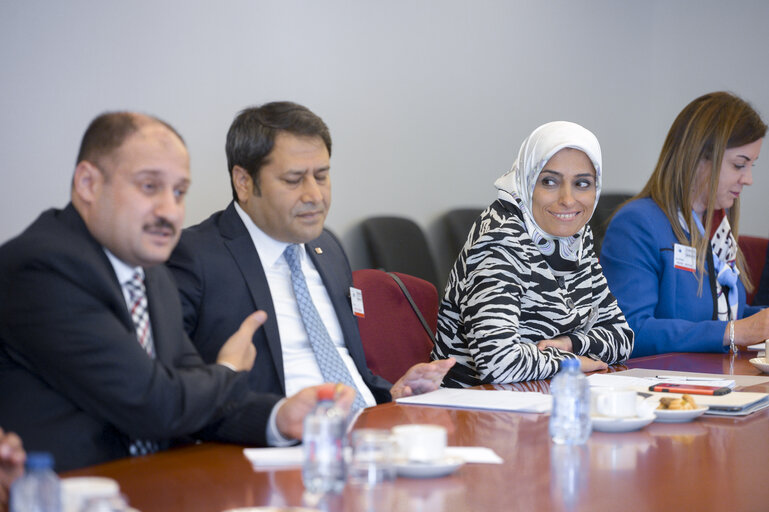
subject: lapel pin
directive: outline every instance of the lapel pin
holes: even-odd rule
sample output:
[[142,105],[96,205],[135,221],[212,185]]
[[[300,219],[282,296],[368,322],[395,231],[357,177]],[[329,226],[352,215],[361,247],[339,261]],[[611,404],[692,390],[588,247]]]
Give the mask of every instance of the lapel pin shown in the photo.
[[316,253],[317,254],[319,255],[323,253],[322,249],[319,247],[317,247],[314,249]]

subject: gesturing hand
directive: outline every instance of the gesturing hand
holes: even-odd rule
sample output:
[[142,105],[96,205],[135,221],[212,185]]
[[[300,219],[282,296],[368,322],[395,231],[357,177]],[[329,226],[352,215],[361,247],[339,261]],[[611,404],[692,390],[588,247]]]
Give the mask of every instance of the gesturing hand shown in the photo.
[[438,389],[444,377],[448,371],[456,362],[454,358],[448,358],[446,359],[433,361],[429,363],[420,363],[411,367],[391,388],[392,399],[424,393]]

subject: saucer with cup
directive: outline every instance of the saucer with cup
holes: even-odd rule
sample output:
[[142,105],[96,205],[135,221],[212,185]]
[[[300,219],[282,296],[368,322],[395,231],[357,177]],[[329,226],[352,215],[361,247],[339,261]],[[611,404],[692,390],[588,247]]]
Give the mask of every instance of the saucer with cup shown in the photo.
[[656,417],[653,411],[644,403],[635,390],[622,388],[592,388],[591,393],[591,417],[593,429],[602,432],[628,432],[640,429],[654,421]]
[[447,439],[446,429],[440,425],[420,424],[409,424],[392,427],[392,432],[398,448],[398,458],[395,466],[399,476],[413,478],[432,478],[444,476],[451,474],[464,464],[464,460],[458,457],[450,457],[445,454]]

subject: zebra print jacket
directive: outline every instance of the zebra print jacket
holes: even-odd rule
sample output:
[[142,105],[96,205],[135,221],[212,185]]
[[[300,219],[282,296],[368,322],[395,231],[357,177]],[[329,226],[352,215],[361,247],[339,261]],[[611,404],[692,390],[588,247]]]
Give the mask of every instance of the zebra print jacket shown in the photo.
[[[593,249],[592,231],[586,226],[582,259],[576,272],[556,277],[527,233],[521,212],[514,204],[500,198],[482,213],[471,229],[469,236],[450,274],[439,312],[437,341],[432,353],[432,359],[453,357],[458,361],[443,380],[445,387],[467,387],[484,383],[507,383],[552,377],[560,368],[561,360],[576,355],[590,356],[611,364],[626,360],[633,350],[633,334],[608,287]],[[570,336],[574,354],[550,347],[540,352],[536,345],[538,341],[555,338],[562,335]]]

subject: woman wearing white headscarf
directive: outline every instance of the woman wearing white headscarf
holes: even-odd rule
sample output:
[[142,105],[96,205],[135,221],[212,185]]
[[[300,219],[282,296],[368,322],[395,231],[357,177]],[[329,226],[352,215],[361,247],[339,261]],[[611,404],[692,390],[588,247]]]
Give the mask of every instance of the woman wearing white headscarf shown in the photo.
[[444,380],[444,387],[467,387],[484,383],[506,383],[553,377],[565,358],[578,358],[584,371],[595,371],[629,358],[633,345],[633,334],[608,288],[593,250],[592,234],[587,224],[595,208],[601,188],[601,152],[599,143],[591,132],[574,123],[559,121],[539,126],[523,143],[512,169],[495,182],[499,197],[476,220],[451,272],[439,312],[437,341],[432,354],[433,359],[455,357],[456,363]]

